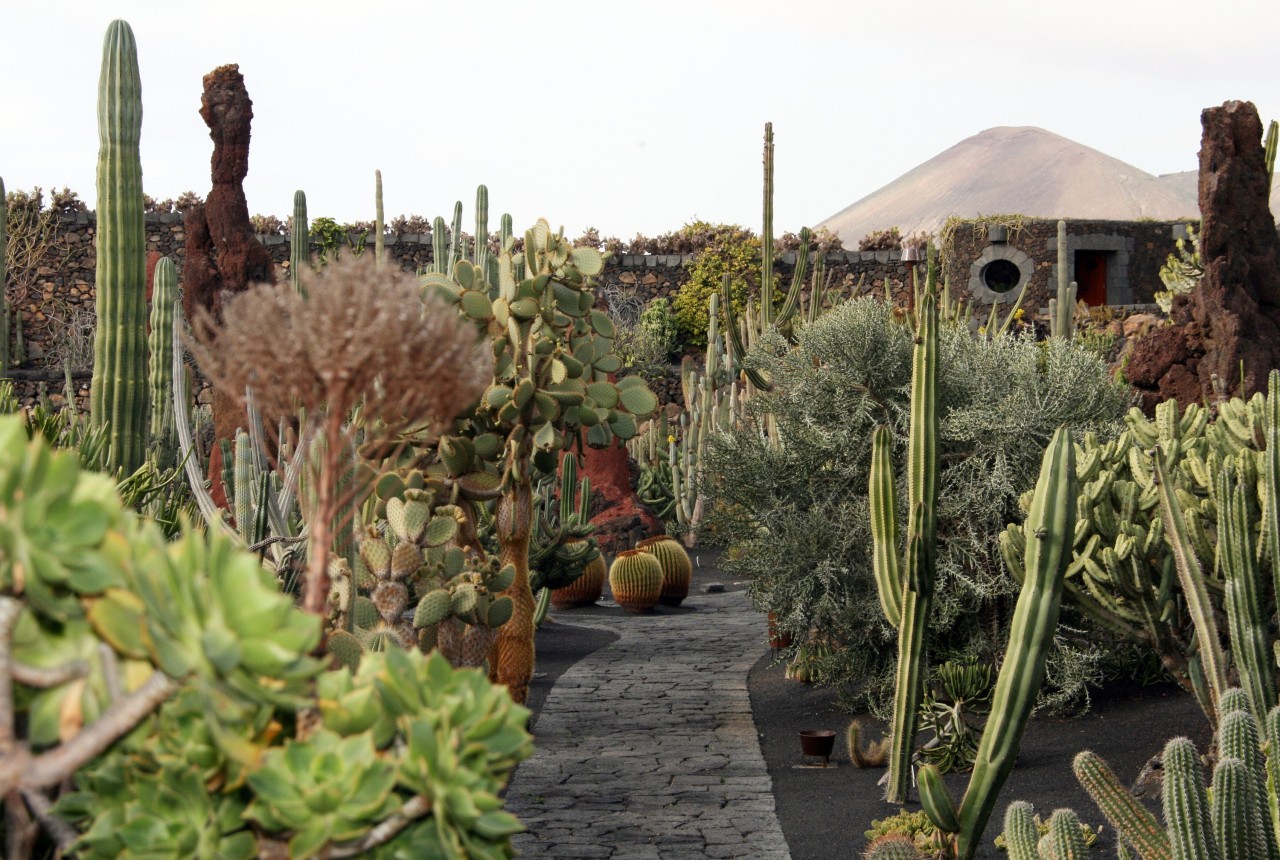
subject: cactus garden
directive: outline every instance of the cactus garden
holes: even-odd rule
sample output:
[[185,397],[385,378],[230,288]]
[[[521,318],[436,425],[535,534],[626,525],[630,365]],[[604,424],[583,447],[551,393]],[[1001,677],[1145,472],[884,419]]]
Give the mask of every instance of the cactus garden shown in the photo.
[[[566,857],[923,858],[1280,860],[1280,237],[1267,210],[1280,131],[1240,101],[1204,111],[1199,221],[1175,224],[1166,245],[1122,243],[1126,264],[1162,257],[1115,302],[1093,301],[1085,228],[1015,215],[948,220],[937,235],[876,230],[853,252],[824,224],[776,234],[774,125],[764,124],[759,229],[704,222],[629,243],[501,212],[502,190],[473,177],[474,199],[429,201],[441,215],[386,218],[384,171],[368,164],[369,222],[315,217],[326,177],[250,218],[246,191],[254,74],[223,64],[189,87],[213,143],[210,192],[161,203],[148,196],[145,49],[123,19],[106,28],[97,95],[99,153],[93,213],[72,192],[0,191],[0,825],[6,858],[445,858]],[[552,168],[546,204],[586,175]],[[675,290],[654,287],[662,266],[674,267]],[[966,242],[983,248],[969,275]]]

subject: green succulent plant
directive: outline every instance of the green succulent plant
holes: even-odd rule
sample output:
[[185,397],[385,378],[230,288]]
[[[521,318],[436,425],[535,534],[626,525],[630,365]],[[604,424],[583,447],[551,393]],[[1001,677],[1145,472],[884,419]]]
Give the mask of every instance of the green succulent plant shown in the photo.
[[269,831],[293,833],[289,840],[290,857],[303,858],[318,856],[326,844],[355,840],[401,806],[394,794],[397,778],[397,765],[377,755],[371,734],[365,733],[344,737],[323,728],[306,739],[268,750],[261,767],[247,779],[255,797],[244,815]]

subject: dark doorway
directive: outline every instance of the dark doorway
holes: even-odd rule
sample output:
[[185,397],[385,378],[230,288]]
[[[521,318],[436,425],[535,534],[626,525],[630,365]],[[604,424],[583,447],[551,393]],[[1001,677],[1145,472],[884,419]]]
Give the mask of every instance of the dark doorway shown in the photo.
[[1077,301],[1083,301],[1089,306],[1107,305],[1107,262],[1108,252],[1104,251],[1078,250],[1075,256],[1075,278],[1077,285]]

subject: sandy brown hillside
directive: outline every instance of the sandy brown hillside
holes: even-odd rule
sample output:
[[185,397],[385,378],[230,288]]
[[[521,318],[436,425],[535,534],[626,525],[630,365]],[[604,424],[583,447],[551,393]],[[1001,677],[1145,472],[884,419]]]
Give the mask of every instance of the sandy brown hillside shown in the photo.
[[847,247],[856,248],[858,240],[871,231],[897,226],[904,235],[937,230],[948,217],[1017,213],[1029,216],[1127,220],[1146,218],[1165,220],[1198,216],[1194,184],[1156,177],[1126,163],[1038,127],[996,127],[967,138],[821,223],[840,235]]

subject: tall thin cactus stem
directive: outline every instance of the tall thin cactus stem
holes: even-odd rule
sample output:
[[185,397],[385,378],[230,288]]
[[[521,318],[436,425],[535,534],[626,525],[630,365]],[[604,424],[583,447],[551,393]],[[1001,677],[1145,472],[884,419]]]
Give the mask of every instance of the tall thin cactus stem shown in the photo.
[[110,23],[105,38],[98,97],[100,147],[97,174],[97,242],[94,365],[91,388],[91,417],[95,426],[107,428],[108,440],[108,471],[132,474],[145,460],[147,444],[146,279],[146,245],[140,143],[142,112],[141,86],[136,45],[130,26],[120,19]]

